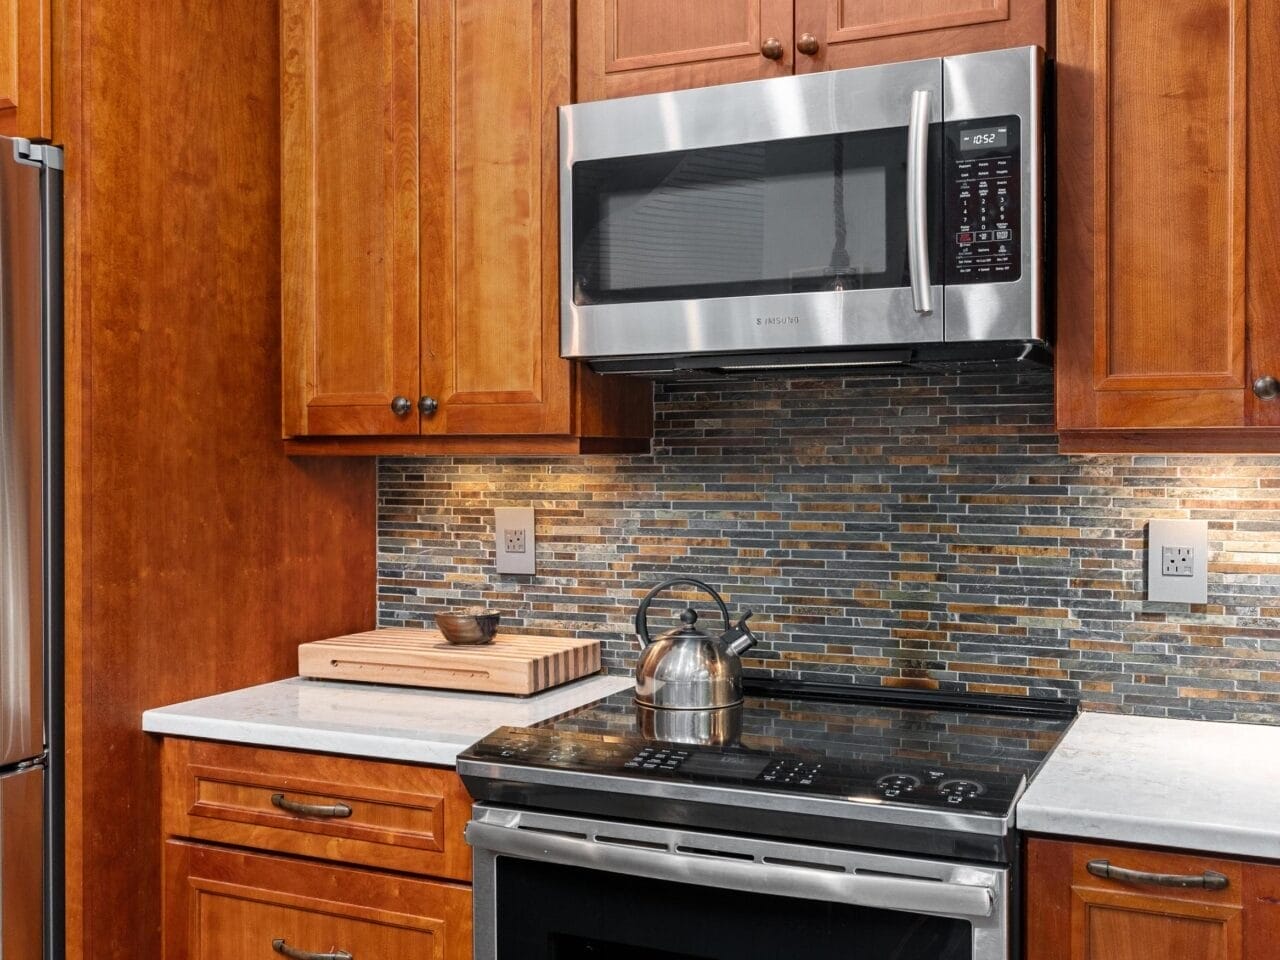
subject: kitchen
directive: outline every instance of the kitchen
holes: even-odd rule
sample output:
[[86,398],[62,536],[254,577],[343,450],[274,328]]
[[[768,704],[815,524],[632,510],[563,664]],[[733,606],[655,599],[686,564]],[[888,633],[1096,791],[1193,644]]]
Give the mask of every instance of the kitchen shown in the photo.
[[[1022,910],[1008,910],[1004,953],[983,953],[949,927],[954,956],[1267,956],[1276,930],[1276,844],[1267,803],[1277,699],[1277,479],[1280,266],[1271,243],[1280,206],[1274,163],[1277,10],[1259,0],[1101,6],[1079,0],[854,5],[806,0],[675,2],[227,2],[212,6],[9,0],[15,32],[1,55],[0,133],[63,145],[64,483],[65,713],[46,724],[64,778],[65,955],[72,957],[285,956],[264,930],[197,929],[188,900],[239,885],[301,912],[317,896],[375,924],[399,915],[443,957],[472,956],[472,851],[463,838],[471,803],[449,759],[506,722],[518,728],[570,710],[571,686],[481,710],[468,695],[343,686],[358,715],[386,717],[394,732],[347,754],[354,721],[343,705],[316,706],[287,743],[142,729],[144,712],[297,676],[299,644],[372,629],[429,627],[448,606],[501,608],[504,633],[598,640],[611,696],[627,696],[638,653],[633,617],[644,594],[670,576],[696,576],[722,593],[733,617],[752,609],[747,678],[1080,703],[1082,716],[1016,805],[1026,850],[1002,862],[1027,886]],[[966,369],[886,366],[822,377],[812,369],[604,377],[562,357],[562,292],[560,106],[1034,46],[1046,52],[1044,321],[1053,361]],[[271,776],[313,786],[306,803],[435,796],[435,840],[410,811],[375,840],[266,805],[258,822],[215,817],[218,806],[274,795]],[[1188,580],[1208,592],[1200,603],[1149,600],[1150,564],[1150,522],[1203,521]],[[254,772],[256,788],[213,799],[209,817],[172,801],[171,782],[188,767]],[[533,509],[533,574],[497,574],[495,508]],[[325,927],[283,950],[401,956],[424,946],[344,946]],[[1167,888],[1088,872],[1099,861],[1193,883]],[[725,629],[710,597],[679,590],[714,635]],[[674,600],[653,607],[654,636],[677,625]],[[859,265],[861,211],[846,249]],[[934,314],[952,315],[939,283]]]

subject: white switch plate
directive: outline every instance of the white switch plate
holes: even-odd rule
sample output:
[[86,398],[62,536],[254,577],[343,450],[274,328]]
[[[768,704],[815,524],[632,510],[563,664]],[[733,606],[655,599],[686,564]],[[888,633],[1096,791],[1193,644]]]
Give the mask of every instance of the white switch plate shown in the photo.
[[500,573],[529,575],[536,573],[535,552],[535,514],[532,508],[501,508],[495,508],[495,539],[496,571]]
[[1148,525],[1147,573],[1148,577],[1147,600],[1154,602],[1166,602],[1202,605],[1208,602],[1207,579],[1208,555],[1208,522],[1199,520],[1151,520]]

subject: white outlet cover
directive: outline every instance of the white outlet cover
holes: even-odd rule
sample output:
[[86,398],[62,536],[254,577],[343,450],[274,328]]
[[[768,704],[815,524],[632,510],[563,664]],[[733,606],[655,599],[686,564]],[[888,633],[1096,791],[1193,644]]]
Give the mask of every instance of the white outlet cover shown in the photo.
[[[1147,565],[1147,600],[1151,602],[1176,603],[1202,605],[1208,602],[1207,576],[1208,560],[1208,522],[1201,520],[1151,520],[1148,524]],[[1192,554],[1192,575],[1169,576],[1164,573],[1163,562],[1165,548],[1191,548]]]
[[[496,572],[503,574],[530,575],[536,573],[535,514],[533,508],[495,508],[495,558]],[[521,552],[509,552],[506,548],[507,531],[524,531],[525,550]]]

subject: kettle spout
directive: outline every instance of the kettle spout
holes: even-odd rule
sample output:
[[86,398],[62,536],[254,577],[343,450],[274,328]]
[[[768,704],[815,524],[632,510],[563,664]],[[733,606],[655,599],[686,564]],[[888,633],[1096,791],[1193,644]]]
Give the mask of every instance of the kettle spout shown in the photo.
[[752,615],[752,611],[747,611],[730,630],[723,634],[720,639],[725,642],[729,652],[739,656],[756,644],[758,640],[747,625],[747,621]]

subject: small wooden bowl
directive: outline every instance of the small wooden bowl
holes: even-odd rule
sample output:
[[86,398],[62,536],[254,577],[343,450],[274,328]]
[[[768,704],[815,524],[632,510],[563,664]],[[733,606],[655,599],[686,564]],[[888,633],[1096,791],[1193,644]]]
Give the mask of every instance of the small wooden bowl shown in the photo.
[[464,610],[436,613],[435,618],[437,626],[448,642],[457,645],[478,645],[491,643],[496,635],[501,613],[483,608],[473,608]]

